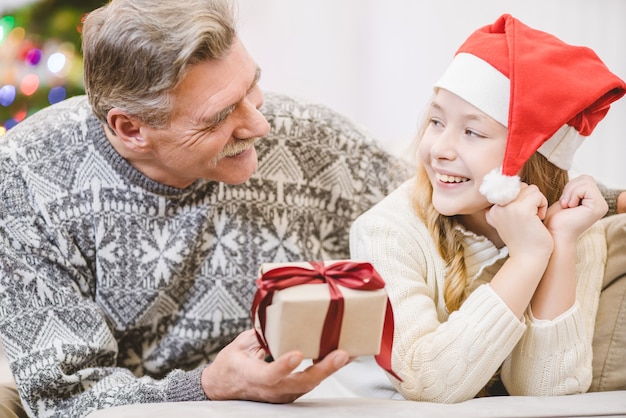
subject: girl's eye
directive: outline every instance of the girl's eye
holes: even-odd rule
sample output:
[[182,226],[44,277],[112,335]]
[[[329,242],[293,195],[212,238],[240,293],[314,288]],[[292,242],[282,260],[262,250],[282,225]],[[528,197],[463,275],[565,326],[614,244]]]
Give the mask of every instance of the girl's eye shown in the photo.
[[430,124],[435,127],[439,127],[443,126],[442,122],[440,120],[433,118],[430,119]]
[[480,134],[477,132],[470,129],[466,129],[465,131],[465,135],[470,137],[483,138],[485,137],[481,134]]

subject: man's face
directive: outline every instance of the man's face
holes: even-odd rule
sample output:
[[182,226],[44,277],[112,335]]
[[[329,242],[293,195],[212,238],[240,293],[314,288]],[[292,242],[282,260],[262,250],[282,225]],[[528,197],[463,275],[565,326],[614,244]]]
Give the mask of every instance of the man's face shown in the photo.
[[247,181],[257,168],[257,156],[253,141],[268,134],[269,124],[259,110],[263,102],[263,95],[257,83],[260,71],[239,40],[236,40],[229,54],[221,59],[204,62],[191,67],[183,80],[172,93],[173,109],[168,128],[158,129],[142,126],[141,135],[149,145],[149,152],[143,160],[137,163],[137,167],[152,179],[171,186],[184,188],[200,178],[234,184]]

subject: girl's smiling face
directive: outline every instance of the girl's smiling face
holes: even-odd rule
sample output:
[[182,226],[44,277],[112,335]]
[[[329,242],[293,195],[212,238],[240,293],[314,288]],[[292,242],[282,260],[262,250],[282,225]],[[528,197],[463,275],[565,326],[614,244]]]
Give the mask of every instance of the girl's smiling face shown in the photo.
[[491,206],[484,196],[480,193],[479,188],[484,176],[503,162],[507,139],[507,128],[458,96],[444,89],[438,89],[429,110],[427,126],[419,145],[419,157],[425,168],[433,188],[432,203],[438,212],[447,216],[460,215],[479,216],[480,221],[484,219],[484,210]]

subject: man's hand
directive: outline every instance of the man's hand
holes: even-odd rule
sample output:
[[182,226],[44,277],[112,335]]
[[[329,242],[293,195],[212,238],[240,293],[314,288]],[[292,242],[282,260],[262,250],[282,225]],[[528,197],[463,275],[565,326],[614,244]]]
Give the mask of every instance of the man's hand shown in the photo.
[[264,362],[265,352],[259,345],[254,330],[249,330],[242,333],[219,353],[214,362],[205,368],[202,374],[202,387],[210,400],[246,400],[276,403],[289,403],[315,388],[320,382],[349,362],[349,357],[346,352],[339,350],[333,351],[323,359],[304,370],[292,373],[303,359],[302,353],[295,351],[287,353],[272,362]]

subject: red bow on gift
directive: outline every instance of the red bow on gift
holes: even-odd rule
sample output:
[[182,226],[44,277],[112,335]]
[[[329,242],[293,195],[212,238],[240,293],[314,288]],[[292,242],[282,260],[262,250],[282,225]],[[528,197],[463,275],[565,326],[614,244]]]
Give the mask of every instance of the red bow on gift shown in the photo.
[[[294,266],[277,267],[262,274],[256,282],[258,289],[254,298],[251,310],[253,323],[257,312],[261,331],[255,332],[260,344],[269,354],[269,348],[262,334],[265,330],[266,318],[266,308],[271,304],[274,291],[280,290],[303,284],[327,283],[330,291],[330,304],[324,322],[320,343],[319,358],[322,358],[338,347],[344,308],[344,299],[337,285],[359,290],[374,290],[383,289],[386,284],[370,263],[341,261],[325,266],[322,262],[310,261],[312,269]],[[394,323],[391,305],[388,299],[386,309],[380,352],[375,357],[378,364],[397,379],[401,380],[391,369],[391,350],[393,341]]]

